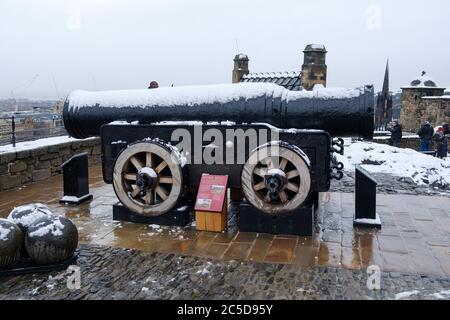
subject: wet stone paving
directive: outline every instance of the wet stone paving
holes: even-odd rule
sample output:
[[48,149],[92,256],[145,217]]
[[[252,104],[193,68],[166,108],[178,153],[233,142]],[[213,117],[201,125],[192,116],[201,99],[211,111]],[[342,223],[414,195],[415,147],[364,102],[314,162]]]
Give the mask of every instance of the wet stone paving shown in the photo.
[[[263,298],[288,299],[450,299],[450,197],[439,194],[433,195],[394,194],[381,190],[377,197],[377,209],[382,221],[382,230],[353,228],[354,202],[350,177],[342,183],[343,188],[333,185],[333,192],[321,194],[314,235],[310,237],[287,236],[239,232],[236,225],[237,207],[230,203],[228,231],[221,233],[197,232],[194,224],[181,228],[120,222],[112,220],[112,204],[118,202],[112,187],[103,182],[99,165],[90,169],[90,190],[95,199],[78,206],[59,204],[59,199],[62,195],[62,177],[58,176],[18,189],[0,193],[0,217],[6,217],[14,206],[34,202],[45,203],[55,212],[71,219],[77,225],[80,240],[78,265],[81,269],[81,288],[74,290],[67,289],[65,271],[0,278],[0,299],[181,299],[229,299],[234,298],[257,299]],[[368,275],[367,268],[374,265],[381,270],[380,290],[369,290],[367,286]],[[390,185],[386,178],[382,185]],[[391,181],[399,179],[391,176]]]
[[0,299],[402,299],[406,298],[423,299],[444,299],[450,297],[450,279],[415,275],[392,272],[383,272],[381,276],[381,290],[369,290],[366,285],[368,275],[354,270],[322,267],[312,268],[304,268],[293,265],[232,261],[221,261],[181,255],[145,252],[132,249],[111,248],[94,245],[82,245],[79,250],[80,254],[78,263],[81,268],[81,289],[73,290],[67,289],[65,272],[54,272],[50,274],[32,275],[8,278],[0,283]]

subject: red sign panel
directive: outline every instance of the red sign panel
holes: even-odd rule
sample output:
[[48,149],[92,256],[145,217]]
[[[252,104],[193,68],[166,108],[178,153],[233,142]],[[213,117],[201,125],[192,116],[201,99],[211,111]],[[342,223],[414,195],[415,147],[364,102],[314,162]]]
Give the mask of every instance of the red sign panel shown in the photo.
[[199,211],[218,212],[222,212],[226,194],[228,177],[227,175],[210,175],[204,174],[202,176],[198,191],[195,207],[195,210]]

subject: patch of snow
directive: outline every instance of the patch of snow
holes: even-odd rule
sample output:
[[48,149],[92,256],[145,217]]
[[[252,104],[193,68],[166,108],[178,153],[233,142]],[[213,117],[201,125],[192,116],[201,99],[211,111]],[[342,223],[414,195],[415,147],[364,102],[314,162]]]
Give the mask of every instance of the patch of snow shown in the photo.
[[422,99],[443,99],[447,100],[450,99],[450,95],[444,95],[440,96],[430,96],[422,97]]
[[49,208],[45,205],[40,203],[32,203],[34,204],[29,204],[16,207],[12,210],[8,217],[8,220],[13,222],[25,228],[27,228],[38,219],[51,215],[53,215]]
[[146,174],[152,178],[155,178],[155,180],[158,176],[156,172],[152,169],[147,167],[144,167],[142,168],[138,171],[141,175],[141,173]]
[[154,229],[161,229],[161,226],[156,224],[152,224],[148,226],[151,228]]
[[438,292],[440,293],[435,293],[431,294],[431,296],[437,299],[443,300],[445,299],[449,299],[450,297],[450,290],[446,290],[442,291]]
[[399,300],[408,298],[414,295],[416,295],[420,293],[419,291],[415,290],[413,291],[409,291],[398,293],[395,296],[395,300]]
[[[23,142],[17,143],[15,148],[12,144],[0,146],[0,154],[23,151],[28,150],[33,150],[38,148],[43,147],[61,144],[74,141],[84,141],[78,139],[72,138],[68,136],[58,136],[60,137],[55,137],[39,139],[32,141]],[[89,138],[83,140],[96,139],[94,138]]]
[[66,203],[78,203],[83,200],[91,196],[91,194],[88,194],[81,197],[72,196],[68,196],[66,195],[61,198],[60,201]]
[[374,225],[381,225],[381,221],[379,215],[377,214],[375,219],[356,219],[353,221],[357,224]]
[[[8,236],[10,232],[15,228],[11,225],[9,227],[5,227],[5,225],[0,225],[0,241],[3,241],[8,239]],[[0,219],[0,223],[1,221],[5,221],[11,223],[11,222],[5,219]]]
[[42,237],[50,233],[54,236],[60,236],[63,234],[62,230],[64,229],[64,225],[60,222],[60,217],[54,217],[50,223],[48,221],[44,221],[40,222],[34,226],[32,227],[36,227],[39,228],[32,232],[30,232],[27,234],[31,237]]
[[400,177],[410,177],[416,184],[423,185],[428,185],[437,184],[443,186],[450,185],[450,156],[444,160],[429,156],[411,149],[403,149],[381,144],[370,142],[354,142],[349,139],[345,139],[345,146],[344,155],[336,155],[337,161],[344,163],[345,171],[354,172],[356,165],[360,165],[365,169],[373,173],[385,173]]
[[285,177],[286,175],[284,171],[278,168],[274,168],[269,170],[268,169],[267,175],[278,175],[282,177]]
[[111,142],[112,145],[117,144],[127,144],[127,142],[126,141],[118,140],[119,141],[115,141]]

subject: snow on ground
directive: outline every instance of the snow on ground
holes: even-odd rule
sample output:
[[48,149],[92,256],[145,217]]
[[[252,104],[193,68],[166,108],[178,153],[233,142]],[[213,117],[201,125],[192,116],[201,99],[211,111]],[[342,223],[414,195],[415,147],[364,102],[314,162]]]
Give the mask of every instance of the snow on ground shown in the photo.
[[[15,148],[12,144],[0,146],[0,154],[23,151],[26,150],[31,150],[46,146],[55,145],[75,141],[80,141],[80,140],[66,136],[59,136],[57,137],[45,138],[32,141],[23,142],[17,143]],[[85,140],[93,139],[94,138],[89,138]]]
[[401,177],[408,177],[414,180],[415,183],[420,185],[427,184],[431,185],[450,186],[450,156],[445,161],[419,152],[411,149],[403,149],[392,147],[387,145],[368,142],[353,142],[349,139],[345,139],[345,155],[337,155],[337,159],[344,164],[345,168],[344,170],[350,172],[354,172],[356,165],[362,164],[362,167],[372,173],[386,173]]
[[411,296],[418,295],[420,292],[416,290],[412,291],[408,291],[399,293],[395,295],[395,300],[398,300],[410,298]]

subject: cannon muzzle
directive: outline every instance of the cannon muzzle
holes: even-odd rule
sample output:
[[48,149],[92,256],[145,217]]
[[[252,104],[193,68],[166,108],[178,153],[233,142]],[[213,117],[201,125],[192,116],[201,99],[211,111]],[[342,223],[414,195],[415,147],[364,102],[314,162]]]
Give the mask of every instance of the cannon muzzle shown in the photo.
[[267,123],[279,128],[312,129],[324,130],[335,136],[362,136],[368,138],[373,136],[374,125],[373,116],[374,95],[372,85],[355,89],[323,88],[312,91],[290,91],[278,85],[265,83],[240,83],[234,84],[161,88],[149,90],[131,90],[91,92],[78,90],[70,94],[65,103],[63,111],[64,124],[69,134],[76,138],[84,138],[99,135],[101,126],[115,121],[138,122],[143,125],[167,121],[200,121],[204,123],[227,121],[238,123]]

